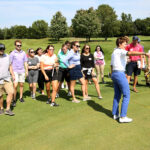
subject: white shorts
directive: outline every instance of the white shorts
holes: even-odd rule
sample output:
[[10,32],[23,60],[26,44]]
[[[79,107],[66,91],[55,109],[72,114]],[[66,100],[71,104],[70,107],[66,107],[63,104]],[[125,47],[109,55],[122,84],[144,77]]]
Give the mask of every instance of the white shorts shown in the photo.
[[15,81],[13,82],[18,83],[19,82],[24,83],[25,81],[25,73],[20,73],[14,72],[15,77]]

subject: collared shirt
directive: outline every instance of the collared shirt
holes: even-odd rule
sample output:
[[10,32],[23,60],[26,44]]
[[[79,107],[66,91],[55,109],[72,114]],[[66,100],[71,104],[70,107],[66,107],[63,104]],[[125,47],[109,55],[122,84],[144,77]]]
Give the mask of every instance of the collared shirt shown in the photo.
[[19,73],[24,73],[25,71],[24,67],[24,63],[28,61],[26,53],[22,50],[20,51],[15,50],[11,52],[10,57],[10,61],[12,65],[13,71]]
[[11,78],[9,70],[10,62],[9,55],[5,54],[2,56],[0,56],[0,84],[3,84],[4,81],[8,81],[9,82]]
[[76,65],[80,65],[80,53],[79,52],[75,52],[71,49],[66,57],[62,59],[62,60],[67,67],[68,67],[73,64]]
[[[135,47],[132,42],[131,44],[127,45],[126,48],[127,51],[134,51],[139,52],[143,52],[143,49],[141,45],[139,44],[138,43]],[[129,56],[130,60],[133,61],[137,61],[141,59],[141,56]]]
[[111,64],[113,68],[113,70],[121,71],[125,71],[126,64],[127,60],[126,57],[128,52],[125,50],[118,48],[114,49],[114,50],[111,56]]
[[[66,68],[68,67],[64,64],[63,59],[65,59],[65,56],[66,58],[69,52],[69,49],[66,53],[65,55],[63,51],[60,51],[58,55],[59,65],[61,68]],[[68,64],[70,63],[66,62],[68,66],[70,65]]]

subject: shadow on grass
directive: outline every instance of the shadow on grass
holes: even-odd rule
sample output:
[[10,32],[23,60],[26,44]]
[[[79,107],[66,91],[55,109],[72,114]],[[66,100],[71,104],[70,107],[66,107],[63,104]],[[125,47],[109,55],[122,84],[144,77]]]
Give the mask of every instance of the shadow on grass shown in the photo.
[[96,111],[106,114],[108,117],[112,118],[112,112],[109,110],[105,108],[99,104],[92,100],[88,100],[90,101],[87,101],[87,104],[91,107]]
[[49,40],[48,44],[54,44],[63,43],[64,41],[63,40],[59,40],[59,41],[55,39],[49,39],[48,42]]
[[113,82],[111,81],[107,81],[105,84],[106,87],[110,87],[113,88]]

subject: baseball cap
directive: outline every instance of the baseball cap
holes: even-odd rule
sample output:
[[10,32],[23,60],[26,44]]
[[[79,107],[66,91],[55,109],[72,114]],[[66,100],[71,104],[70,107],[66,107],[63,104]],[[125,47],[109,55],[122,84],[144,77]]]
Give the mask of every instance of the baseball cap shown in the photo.
[[136,36],[132,36],[134,37],[131,39],[135,40],[139,40],[140,39]]
[[5,45],[1,43],[0,44],[0,50],[5,50]]

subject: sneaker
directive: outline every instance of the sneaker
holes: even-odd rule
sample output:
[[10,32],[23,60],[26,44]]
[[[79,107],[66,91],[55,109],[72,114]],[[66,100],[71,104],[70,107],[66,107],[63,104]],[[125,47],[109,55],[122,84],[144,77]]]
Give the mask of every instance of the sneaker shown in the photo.
[[104,97],[100,96],[99,95],[98,99],[102,99]]
[[7,110],[5,111],[5,115],[14,116],[15,115],[11,110],[10,108],[9,110]]
[[59,98],[59,94],[57,92],[56,97],[57,98]]
[[14,99],[12,102],[12,106],[15,107],[16,107],[16,101]]
[[4,109],[0,109],[0,115],[4,114]]
[[49,98],[46,103],[46,104],[50,104],[51,102],[51,98]]
[[69,91],[67,95],[67,96],[71,96],[71,92]]
[[128,123],[133,121],[133,119],[132,118],[124,117],[120,117],[119,120],[120,123]]
[[53,102],[49,105],[53,107],[55,106],[59,106],[59,104],[57,104],[54,102]]
[[62,83],[61,87],[63,90],[64,86],[64,83]]
[[87,96],[88,97],[83,98],[83,101],[91,100],[91,97]]
[[36,97],[34,93],[32,96],[32,100],[33,98],[35,101]]
[[23,102],[21,103],[25,102],[23,98],[20,98],[20,102]]
[[118,115],[113,115],[113,119],[115,120],[119,119],[120,116]]
[[80,103],[80,101],[78,100],[72,100],[73,103]]

